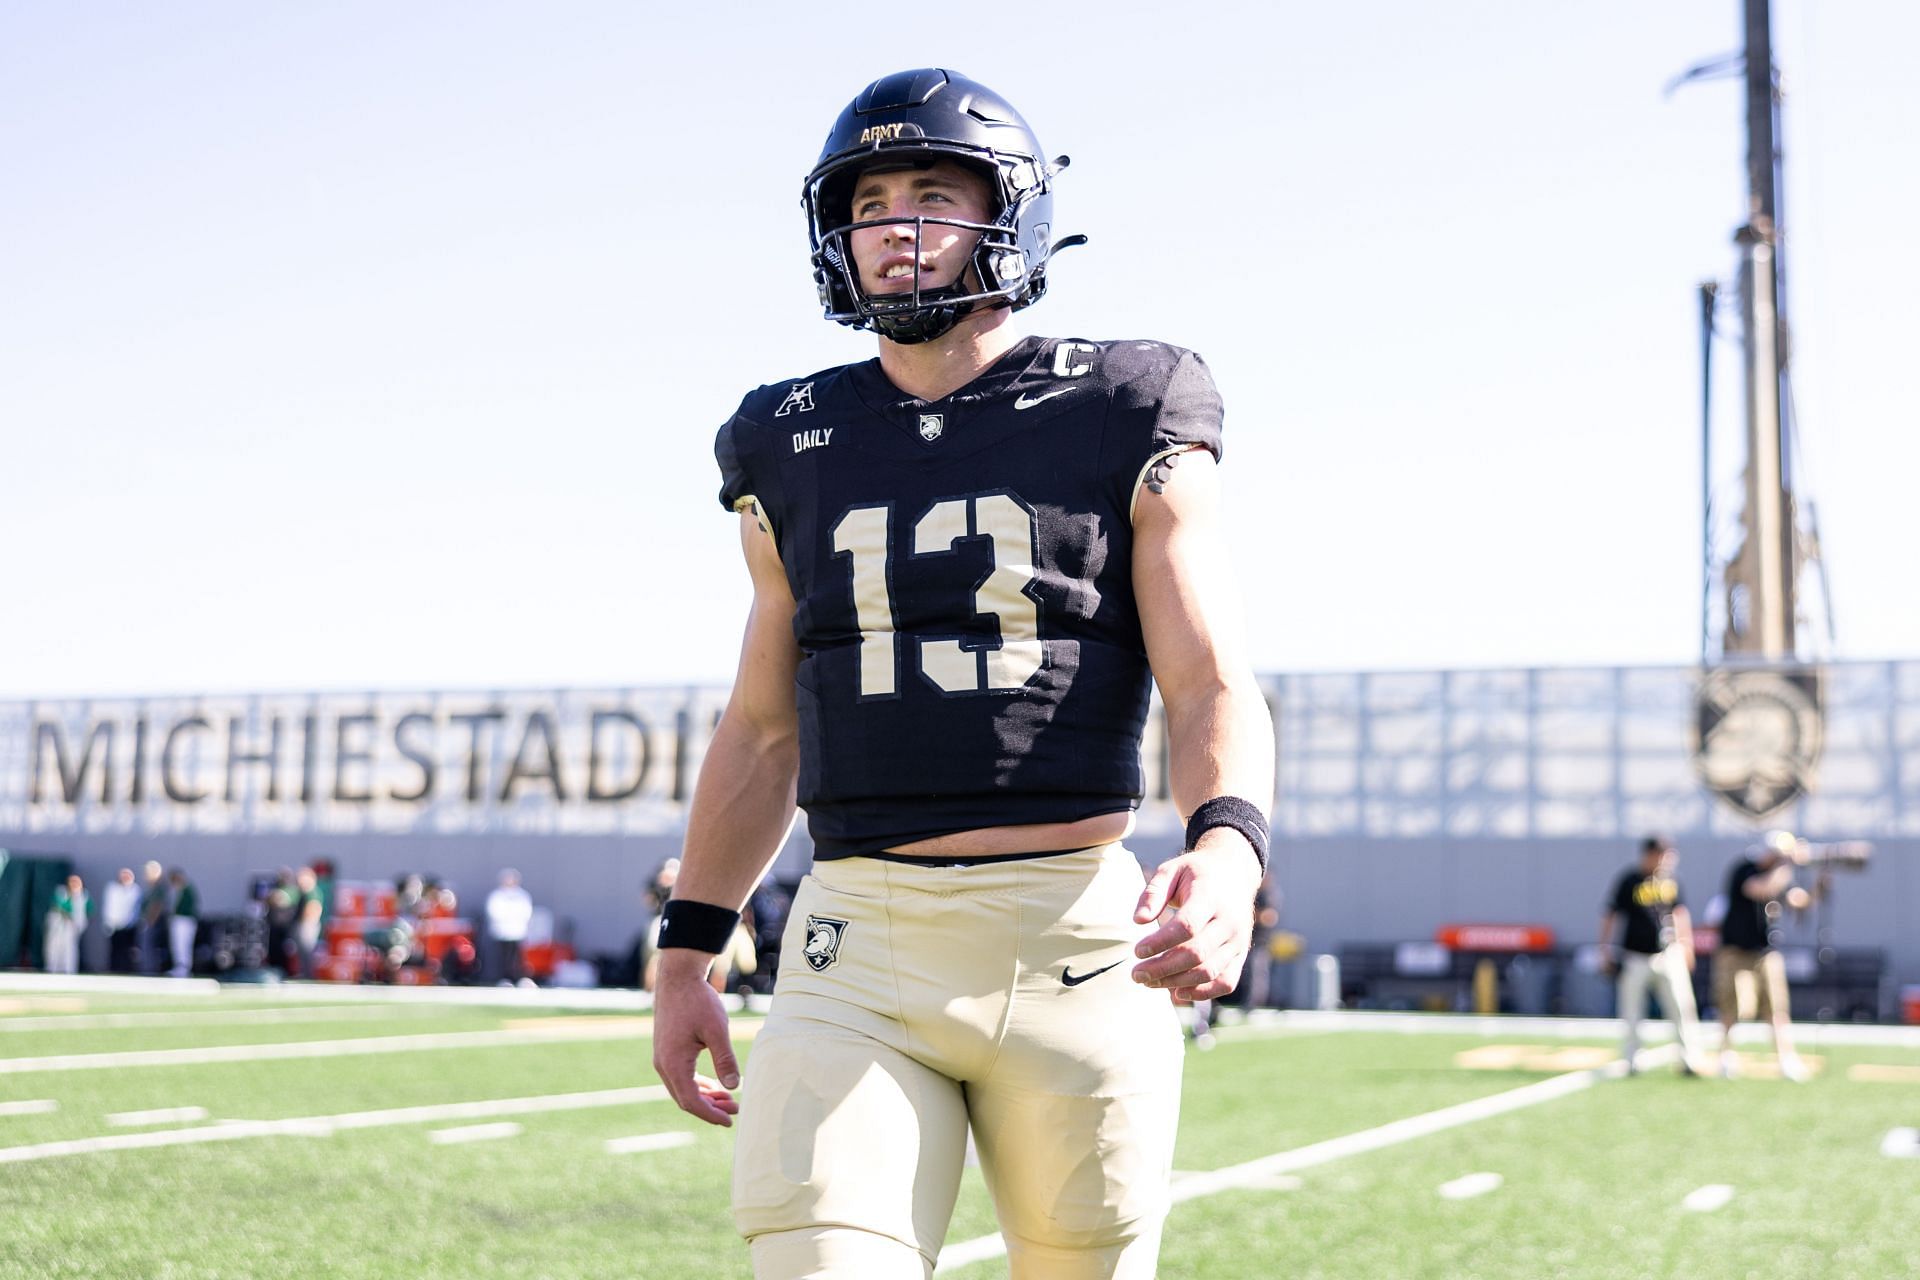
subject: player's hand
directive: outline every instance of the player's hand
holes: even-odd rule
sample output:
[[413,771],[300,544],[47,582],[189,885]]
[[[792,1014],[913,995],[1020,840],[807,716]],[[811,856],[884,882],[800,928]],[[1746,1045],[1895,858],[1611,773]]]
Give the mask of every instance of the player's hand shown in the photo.
[[[654,1002],[653,1066],[670,1095],[683,1111],[711,1124],[728,1128],[740,1108],[731,1091],[739,1087],[739,1069],[733,1052],[726,1011],[705,976],[713,957],[701,952],[675,948],[661,951]],[[695,1073],[701,1051],[709,1052],[717,1080]]]
[[1226,995],[1236,987],[1251,941],[1255,894],[1261,879],[1260,866],[1243,836],[1227,827],[1206,831],[1196,847],[1159,866],[1148,881],[1134,914],[1136,924],[1159,924],[1134,949],[1143,962],[1131,970],[1134,981],[1168,990],[1175,1003],[1189,1004]]

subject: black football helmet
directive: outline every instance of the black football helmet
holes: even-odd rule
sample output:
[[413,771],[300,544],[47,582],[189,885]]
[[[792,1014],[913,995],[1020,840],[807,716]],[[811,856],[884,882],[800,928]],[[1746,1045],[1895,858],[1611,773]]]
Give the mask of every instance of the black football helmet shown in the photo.
[[[857,328],[868,328],[897,343],[914,344],[938,338],[979,304],[1024,308],[1044,295],[1048,260],[1056,248],[1085,241],[1075,236],[1056,245],[1051,238],[1051,184],[1069,162],[1064,156],[1048,162],[1033,131],[1005,98],[955,72],[928,67],[887,76],[869,85],[837,118],[802,193],[808,217],[813,271],[826,318]],[[913,290],[895,295],[867,295],[860,287],[847,236],[856,229],[903,220],[853,221],[851,199],[858,176],[878,163],[921,167],[947,159],[972,169],[988,179],[996,207],[989,224],[927,217],[911,219],[917,229],[924,224],[948,225],[980,233],[971,261],[972,277],[964,273],[947,287],[922,287],[916,260]]]

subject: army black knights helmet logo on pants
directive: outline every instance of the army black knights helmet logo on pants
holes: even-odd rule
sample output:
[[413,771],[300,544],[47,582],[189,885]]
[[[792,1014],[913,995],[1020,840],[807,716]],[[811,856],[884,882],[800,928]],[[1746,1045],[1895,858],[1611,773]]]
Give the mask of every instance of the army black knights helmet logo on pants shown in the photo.
[[824,971],[837,960],[842,939],[849,924],[845,920],[809,915],[806,922],[807,935],[804,951],[805,960],[814,971]]

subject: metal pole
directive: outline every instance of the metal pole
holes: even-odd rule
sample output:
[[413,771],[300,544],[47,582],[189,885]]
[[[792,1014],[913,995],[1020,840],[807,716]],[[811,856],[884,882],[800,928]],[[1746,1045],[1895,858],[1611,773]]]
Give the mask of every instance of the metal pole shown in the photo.
[[1769,0],[1744,0],[1745,36],[1745,74],[1748,139],[1749,223],[1764,223],[1770,232],[1776,217],[1774,110]]
[[1700,284],[1702,385],[1701,416],[1701,459],[1702,583],[1700,640],[1702,666],[1710,660],[1712,582],[1714,569],[1712,512],[1711,505],[1712,350],[1714,319],[1718,285],[1713,280]]
[[1725,651],[1778,662],[1795,653],[1793,518],[1783,470],[1782,359],[1777,267],[1775,103],[1768,0],[1745,0],[1745,79],[1747,95],[1749,218],[1735,236],[1742,249],[1741,281],[1745,330],[1746,415],[1748,458],[1742,547],[1728,573],[1729,613]]
[[1746,474],[1745,544],[1742,552],[1744,584],[1747,590],[1747,626],[1738,633],[1729,627],[1729,640],[1737,636],[1741,653],[1776,661],[1792,654],[1790,596],[1784,586],[1793,566],[1784,555],[1782,486],[1778,425],[1776,322],[1772,306],[1772,245],[1753,228],[1743,228],[1739,238],[1744,248],[1743,292],[1745,296],[1748,464]]

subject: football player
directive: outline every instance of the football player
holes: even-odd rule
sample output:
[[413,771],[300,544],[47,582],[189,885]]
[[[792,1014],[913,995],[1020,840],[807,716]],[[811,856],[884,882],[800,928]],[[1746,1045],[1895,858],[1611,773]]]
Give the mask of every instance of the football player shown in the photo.
[[[654,1065],[681,1108],[715,1125],[740,1117],[732,1202],[758,1277],[922,1278],[932,1273],[957,1193],[970,1127],[1017,1277],[1151,1277],[1167,1207],[1183,1048],[1173,1006],[1231,991],[1247,953],[1274,781],[1271,719],[1245,656],[1219,515],[1220,402],[1200,357],[1164,343],[1023,337],[1014,315],[1043,295],[1054,249],[1052,189],[1066,159],[1049,160],[1020,114],[996,93],[953,72],[921,68],[876,80],[840,114],[804,187],[815,276],[828,319],[878,334],[878,359],[772,383],[748,394],[717,437],[724,507],[735,512],[754,595],[733,692],[699,775],[681,874],[661,928]],[[703,977],[787,831],[796,803],[806,811],[816,861],[793,903],[773,1011],[756,1039],[742,1092],[724,1010]],[[1151,678],[1162,690],[1176,805],[1190,817],[1184,851],[1146,879],[1123,841],[1144,788],[1139,754]],[[704,1050],[718,1079],[695,1074]]]

